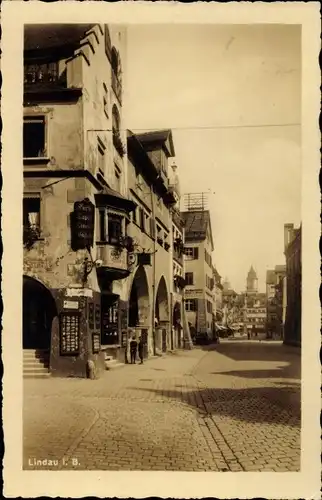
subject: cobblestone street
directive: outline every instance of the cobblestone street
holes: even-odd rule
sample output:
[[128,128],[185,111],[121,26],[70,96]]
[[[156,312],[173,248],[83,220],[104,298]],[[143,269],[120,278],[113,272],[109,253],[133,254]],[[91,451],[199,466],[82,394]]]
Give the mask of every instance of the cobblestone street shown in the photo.
[[[276,342],[223,341],[220,345],[181,352],[149,360],[143,365],[128,366],[105,373],[103,378],[95,381],[80,379],[24,379],[24,469],[51,470],[171,470],[196,471],[298,471],[300,466],[300,352]],[[35,461],[45,460],[41,466]]]

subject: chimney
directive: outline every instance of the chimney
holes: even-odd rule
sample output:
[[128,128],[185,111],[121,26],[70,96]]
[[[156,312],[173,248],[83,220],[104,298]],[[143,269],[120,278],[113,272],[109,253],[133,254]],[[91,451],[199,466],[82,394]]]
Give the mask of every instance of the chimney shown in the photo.
[[284,250],[285,252],[289,244],[292,240],[293,238],[294,224],[288,223],[286,224],[284,224]]

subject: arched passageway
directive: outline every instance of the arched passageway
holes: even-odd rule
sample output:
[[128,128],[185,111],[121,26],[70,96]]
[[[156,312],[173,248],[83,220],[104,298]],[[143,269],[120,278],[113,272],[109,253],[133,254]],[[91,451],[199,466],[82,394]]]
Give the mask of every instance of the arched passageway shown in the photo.
[[174,303],[173,312],[172,322],[173,328],[173,343],[175,348],[177,347],[181,347],[182,340],[181,337],[182,327],[181,310],[181,306],[179,302]]
[[156,298],[155,315],[158,322],[169,322],[169,310],[168,295],[166,283],[164,277],[162,276],[159,283],[157,290]]
[[23,278],[23,349],[50,349],[52,324],[53,320],[57,314],[57,310],[55,301],[50,291],[45,286],[35,279],[25,276]]
[[139,266],[137,270],[133,279],[129,300],[129,327],[132,327],[148,325],[150,321],[150,306],[148,284],[146,273],[143,266]]
[[158,326],[158,334],[156,337],[156,343],[158,348],[165,352],[167,349],[168,340],[169,320],[169,301],[167,288],[165,279],[162,275],[157,290],[155,306],[155,315],[156,323]]

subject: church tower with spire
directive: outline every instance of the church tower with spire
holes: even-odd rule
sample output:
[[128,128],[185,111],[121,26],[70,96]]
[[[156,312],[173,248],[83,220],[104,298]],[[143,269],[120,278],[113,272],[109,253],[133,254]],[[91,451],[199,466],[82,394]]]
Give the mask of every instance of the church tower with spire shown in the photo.
[[258,280],[257,275],[252,265],[247,276],[247,280],[246,287],[247,293],[257,293],[258,291]]

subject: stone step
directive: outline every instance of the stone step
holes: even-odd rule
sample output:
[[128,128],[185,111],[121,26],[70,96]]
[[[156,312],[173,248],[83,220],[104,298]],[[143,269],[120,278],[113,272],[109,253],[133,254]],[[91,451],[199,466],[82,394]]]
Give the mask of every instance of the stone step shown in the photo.
[[106,358],[105,362],[105,366],[107,370],[112,370],[120,368],[125,366],[124,363],[121,363],[116,360],[117,359],[113,359],[107,360]]
[[23,351],[23,359],[48,359],[49,357],[49,353],[45,353],[39,352],[38,353],[30,352]]
[[50,377],[52,375],[48,372],[44,373],[43,372],[39,373],[41,372],[37,373],[24,373],[23,376],[24,379],[46,379]]
[[38,358],[31,359],[33,358],[28,358],[23,360],[23,364],[24,366],[28,366],[33,365],[31,366],[45,365],[45,366],[49,365],[49,359],[43,359],[45,360]]
[[49,369],[41,365],[35,365],[33,366],[23,366],[23,373],[49,373]]

